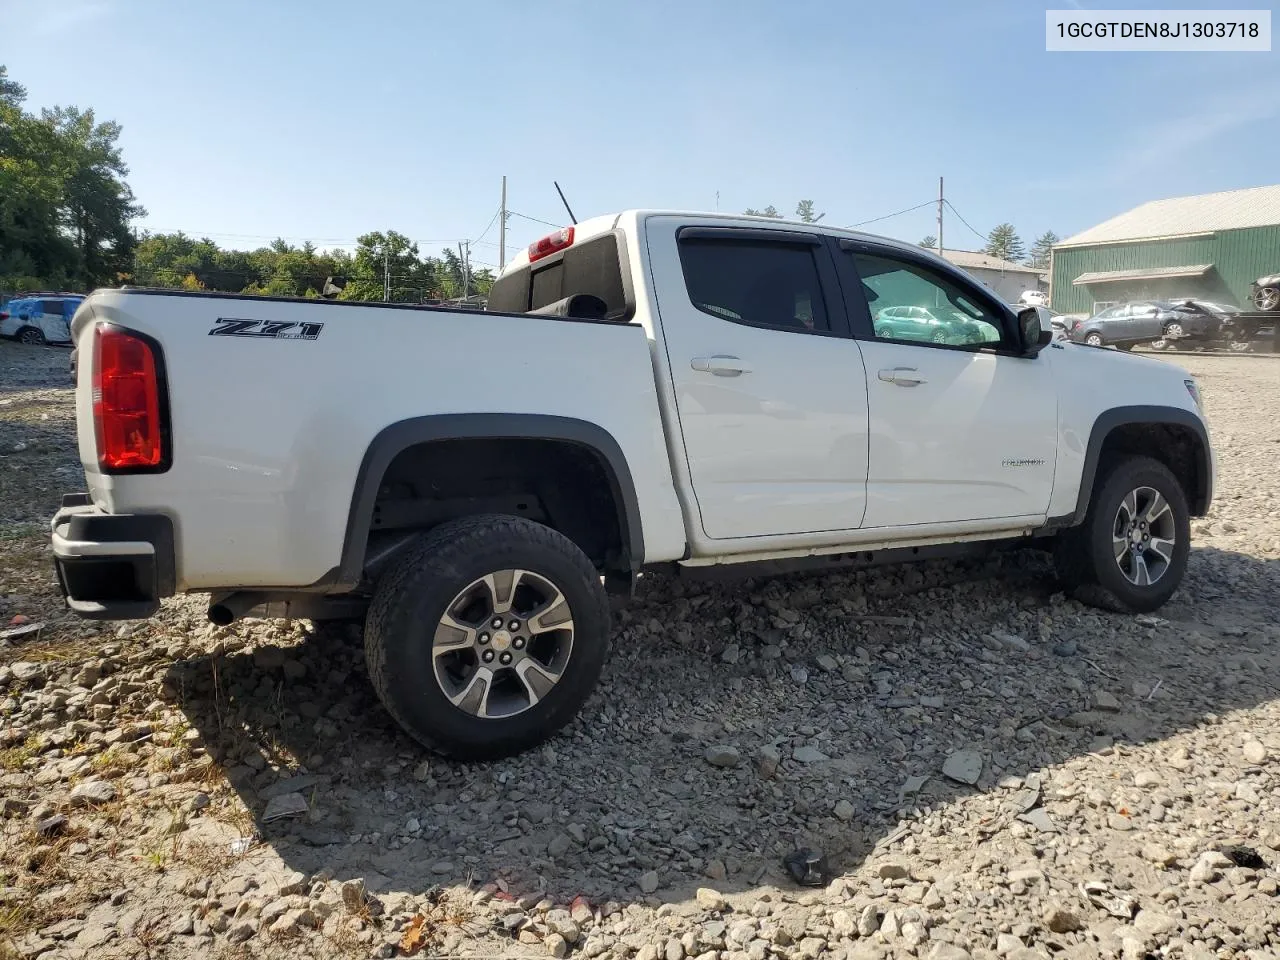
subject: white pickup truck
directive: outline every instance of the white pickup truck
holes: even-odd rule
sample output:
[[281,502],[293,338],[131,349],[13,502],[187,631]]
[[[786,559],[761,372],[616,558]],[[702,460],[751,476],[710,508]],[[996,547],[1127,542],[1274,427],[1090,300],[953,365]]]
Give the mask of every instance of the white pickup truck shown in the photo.
[[211,593],[210,619],[223,625],[242,615],[364,619],[369,676],[390,713],[424,745],[463,759],[502,756],[543,741],[576,714],[597,681],[609,646],[609,592],[626,594],[641,570],[723,567],[747,573],[924,559],[1021,544],[1053,548],[1064,586],[1085,601],[1133,612],[1157,609],[1176,590],[1188,560],[1190,516],[1205,514],[1213,492],[1215,461],[1195,382],[1171,363],[1053,340],[1044,308],[1011,309],[968,275],[919,247],[838,229],[735,216],[632,210],[562,228],[523,251],[494,283],[488,312],[130,289],[95,291],[75,313],[78,433],[89,492],[67,496],[51,527],[58,577],[70,608],[89,618],[147,618],[175,593]]

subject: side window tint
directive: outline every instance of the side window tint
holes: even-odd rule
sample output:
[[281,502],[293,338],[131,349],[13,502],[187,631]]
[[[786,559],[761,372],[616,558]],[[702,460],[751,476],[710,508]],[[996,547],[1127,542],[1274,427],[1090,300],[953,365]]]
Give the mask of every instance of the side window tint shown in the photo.
[[830,331],[830,324],[824,303],[813,247],[794,243],[773,243],[750,240],[690,238],[679,240],[679,252],[689,297],[696,308],[713,316],[750,325],[802,332]]
[[855,252],[853,259],[863,286],[877,339],[959,346],[993,345],[1002,342],[1001,320],[949,278],[914,262]]

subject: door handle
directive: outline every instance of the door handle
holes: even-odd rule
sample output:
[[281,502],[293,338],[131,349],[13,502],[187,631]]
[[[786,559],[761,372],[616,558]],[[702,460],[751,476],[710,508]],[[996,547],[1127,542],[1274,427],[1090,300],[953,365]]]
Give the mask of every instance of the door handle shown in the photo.
[[927,382],[926,378],[920,376],[915,368],[905,367],[898,367],[890,369],[883,369],[878,371],[878,378],[882,381],[892,383],[899,386],[909,387],[918,385]]
[[737,357],[725,355],[694,357],[691,362],[691,368],[696,371],[713,373],[713,375],[725,377],[732,377],[753,371],[751,365]]

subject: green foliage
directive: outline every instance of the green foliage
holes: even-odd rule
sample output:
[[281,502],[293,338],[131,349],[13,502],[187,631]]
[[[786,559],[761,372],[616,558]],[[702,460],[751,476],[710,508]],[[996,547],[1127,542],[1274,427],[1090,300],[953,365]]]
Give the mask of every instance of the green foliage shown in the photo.
[[938,244],[938,240],[936,236],[928,235],[918,242],[918,246],[925,248],[937,248]]
[[983,251],[987,255],[1014,262],[1023,260],[1025,253],[1023,243],[1012,224],[1006,222],[995,227],[988,236],[988,242]]
[[[355,255],[340,249],[321,251],[309,242],[296,247],[279,238],[265,247],[250,251],[221,249],[209,238],[197,240],[180,232],[169,234],[144,234],[137,245],[135,269],[127,276],[128,282],[142,286],[234,292],[266,296],[317,297],[330,277],[348,281],[339,299],[357,301],[381,301],[388,286],[391,302],[417,302],[463,296],[464,267],[457,253],[447,248],[440,258],[420,255],[417,245],[396,231],[367,233],[359,238]],[[489,270],[472,271],[467,288],[470,295],[486,295],[495,279]]]
[[98,122],[92,110],[82,111],[74,107],[46,108],[38,117],[24,110],[25,88],[8,78],[7,69],[0,65],[0,288],[29,289],[36,287],[74,287],[84,289],[116,282],[131,258],[133,241],[128,222],[143,214],[125,180],[128,172],[117,144],[121,126],[112,122]]
[[[815,222],[821,219],[826,213],[815,213],[814,201],[810,200],[800,200],[796,209],[796,219],[802,222],[809,223]],[[744,211],[744,215],[763,217],[774,219],[783,219],[782,214],[772,205],[768,205],[763,210],[749,208]]]
[[1027,263],[1039,269],[1047,269],[1050,263],[1051,247],[1060,242],[1060,238],[1052,231],[1047,231],[1034,241]]
[[382,300],[388,286],[391,301],[410,302],[488,293],[495,277],[487,270],[467,272],[457,254],[447,249],[441,258],[420,255],[416,244],[395,231],[369,233],[359,238],[355,255],[343,250],[320,251],[310,242],[295,247],[281,238],[255,251],[225,250],[209,239],[195,239],[182,233],[134,235],[128,224],[144,215],[125,179],[128,172],[117,144],[122,129],[114,122],[98,122],[92,110],[56,106],[36,116],[23,110],[27,91],[0,66],[0,290],[86,289],[119,283],[189,290],[209,290],[279,296],[317,297],[329,277],[348,279],[343,300]]
[[815,222],[825,216],[825,212],[820,214],[815,214],[814,209],[814,205],[812,200],[800,200],[797,206],[796,213],[797,217],[800,221],[808,223]]

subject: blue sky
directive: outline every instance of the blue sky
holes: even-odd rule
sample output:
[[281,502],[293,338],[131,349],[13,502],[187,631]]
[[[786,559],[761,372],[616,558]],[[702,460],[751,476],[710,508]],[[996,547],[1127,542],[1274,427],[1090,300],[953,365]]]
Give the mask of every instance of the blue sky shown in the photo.
[[[143,226],[212,236],[225,246],[254,247],[278,235],[336,247],[371,229],[398,229],[431,250],[467,237],[479,262],[497,263],[496,227],[482,234],[498,206],[500,176],[508,175],[510,209],[531,218],[565,221],[551,181],[559,180],[579,218],[630,207],[717,208],[733,211],[772,203],[789,215],[798,199],[811,197],[833,225],[855,224],[935,198],[940,174],[954,208],[979,231],[1011,220],[1027,243],[1047,228],[1066,236],[1147,200],[1280,182],[1280,54],[1045,53],[1045,6],[1097,6],[1090,3],[737,0],[384,2],[99,0],[0,0],[0,60],[29,91],[28,107],[72,103],[121,122],[131,184],[150,213]],[[911,241],[936,231],[931,207],[866,227]],[[983,242],[947,211],[945,245],[975,249]],[[509,244],[526,244],[548,228],[512,216]],[[1177,6],[1126,1],[1114,7]]]

